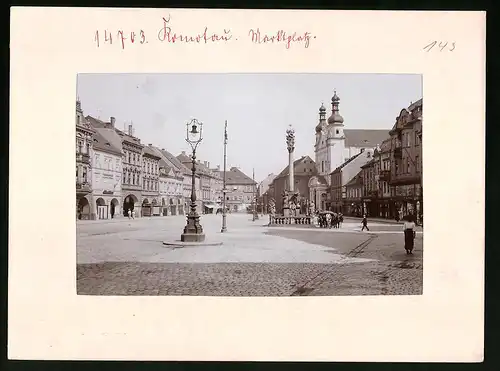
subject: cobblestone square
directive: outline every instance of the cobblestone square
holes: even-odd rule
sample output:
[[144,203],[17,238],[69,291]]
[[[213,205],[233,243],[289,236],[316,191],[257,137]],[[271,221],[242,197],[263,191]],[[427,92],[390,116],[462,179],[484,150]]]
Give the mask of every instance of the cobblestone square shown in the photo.
[[305,226],[288,226],[268,227],[266,216],[254,222],[249,214],[229,214],[227,233],[220,234],[221,217],[217,215],[204,215],[201,220],[205,230],[207,242],[218,239],[223,245],[174,248],[163,245],[164,240],[178,240],[186,219],[180,216],[111,220],[107,222],[78,221],[77,226],[77,293],[81,295],[189,295],[212,296],[286,296],[385,295],[422,295],[423,256],[422,231],[418,230],[414,255],[406,255],[403,246],[403,236],[400,225],[385,223],[371,223],[369,232],[359,232],[359,221],[346,219],[341,229],[321,229]]

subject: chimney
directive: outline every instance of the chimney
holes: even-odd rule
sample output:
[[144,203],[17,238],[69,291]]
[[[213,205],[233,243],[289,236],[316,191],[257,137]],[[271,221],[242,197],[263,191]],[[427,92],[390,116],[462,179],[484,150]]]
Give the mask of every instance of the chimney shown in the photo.
[[152,144],[150,143],[147,145],[150,147],[152,147]]
[[220,171],[220,165],[217,165],[217,170]]
[[110,117],[110,123],[112,128],[115,128],[115,121],[116,121],[115,117]]
[[207,161],[207,167],[210,168],[210,163],[211,162]]
[[182,155],[186,155],[186,152],[184,151],[181,152]]
[[128,127],[128,135],[133,136],[133,129],[132,124],[129,124]]
[[160,150],[165,151],[165,149],[163,148]]

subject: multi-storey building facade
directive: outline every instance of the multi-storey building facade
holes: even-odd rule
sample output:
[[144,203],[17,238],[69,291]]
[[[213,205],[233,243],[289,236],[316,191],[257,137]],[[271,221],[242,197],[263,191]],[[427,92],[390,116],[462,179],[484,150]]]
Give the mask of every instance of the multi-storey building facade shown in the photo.
[[375,166],[376,162],[373,158],[365,164],[361,166],[361,176],[363,180],[363,193],[362,197],[363,207],[363,214],[372,217],[377,217],[378,215],[377,209],[378,205],[376,202],[378,191],[378,186],[376,182],[375,173]]
[[[218,167],[214,169],[210,169],[212,177],[211,180],[211,195],[210,197],[211,201],[217,205],[217,209],[222,207],[223,193],[223,180],[220,169],[220,166],[216,166]],[[206,164],[209,166],[209,163]]]
[[371,150],[363,150],[363,151],[352,157],[335,169],[330,175],[330,182],[331,186],[329,187],[331,203],[326,205],[327,209],[337,212],[341,212],[347,215],[349,203],[346,200],[346,186],[361,170],[362,166],[372,159],[372,154]]
[[137,218],[141,215],[142,165],[142,154],[143,146],[138,138],[134,136],[132,123],[128,124],[128,129],[127,133],[116,128],[116,119],[112,116],[109,123],[90,116],[85,116],[93,128],[106,128],[114,130],[120,138],[122,149],[122,213],[124,216],[128,216],[128,210],[134,213]]
[[159,181],[159,164],[161,157],[156,153],[152,147],[152,143],[143,148],[142,159],[142,204],[141,208],[142,216],[157,216],[161,215]]
[[348,182],[345,187],[346,194],[345,201],[344,199],[345,204],[342,209],[345,215],[361,217],[363,214],[363,207],[362,203],[363,191],[363,183],[362,170],[357,175]]
[[390,171],[391,198],[393,202],[394,213],[398,213],[400,217],[410,214],[420,217],[423,213],[422,167],[422,112],[423,108],[422,99],[412,104],[406,109],[402,109],[390,133],[391,137],[391,173]]
[[95,205],[95,219],[108,219],[120,216],[121,212],[121,204],[122,198],[121,193],[122,171],[122,156],[121,141],[119,136],[113,129],[103,128],[96,128],[94,133],[93,144],[92,188],[92,201]]
[[[256,182],[236,167],[231,167],[229,171],[226,171],[226,186],[227,190],[225,203],[230,212],[244,212],[252,203],[255,192]],[[225,175],[221,172],[221,178]]]
[[92,139],[94,132],[94,130],[84,117],[80,101],[76,101],[76,108],[75,121],[76,127],[76,217],[79,219],[91,219],[93,212],[91,205],[92,203],[90,196],[92,192],[91,162],[92,150]]
[[160,161],[159,187],[161,203],[161,211],[163,216],[172,215],[179,215],[180,211],[179,209],[180,201],[183,197],[183,178],[182,173],[178,173],[174,168],[170,166],[162,159]]
[[377,216],[384,218],[394,218],[393,212],[391,209],[391,187],[389,183],[390,178],[391,160],[391,139],[389,138],[382,142],[380,148],[376,149],[374,153],[375,165],[374,164],[375,178],[378,186],[378,190],[375,201],[377,206]]
[[171,215],[184,215],[184,189],[183,191],[184,174],[189,172],[187,168],[179,162],[177,158],[163,148],[161,149],[153,146],[149,148],[154,150],[161,158],[159,164],[160,169],[159,180],[159,188],[161,208],[162,213],[164,216]]

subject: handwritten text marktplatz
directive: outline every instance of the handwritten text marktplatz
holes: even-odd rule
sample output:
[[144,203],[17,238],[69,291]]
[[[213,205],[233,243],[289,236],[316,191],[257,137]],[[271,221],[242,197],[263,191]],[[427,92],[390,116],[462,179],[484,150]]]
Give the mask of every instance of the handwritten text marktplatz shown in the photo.
[[304,43],[304,47],[307,48],[309,47],[311,37],[316,39],[316,36],[311,36],[310,32],[306,32],[299,34],[295,32],[288,34],[283,30],[268,34],[261,33],[260,29],[258,28],[255,30],[251,28],[248,34],[252,42],[259,44],[272,43],[284,43],[286,49],[289,49],[292,43]]

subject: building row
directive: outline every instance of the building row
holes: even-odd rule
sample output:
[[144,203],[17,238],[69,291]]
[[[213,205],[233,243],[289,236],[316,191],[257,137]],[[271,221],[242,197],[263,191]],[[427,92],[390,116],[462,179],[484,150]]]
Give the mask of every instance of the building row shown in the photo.
[[[108,122],[88,115],[84,116],[80,101],[76,101],[76,211],[78,219],[108,219],[128,216],[129,210],[135,217],[152,216],[183,215],[188,214],[192,187],[192,161],[190,155],[183,152],[175,156],[165,149],[149,144],[145,145],[134,134],[133,123],[128,124],[128,130],[119,130],[116,126],[116,119],[112,116]],[[211,168],[209,162],[197,160],[195,164],[195,187],[197,210],[206,213],[212,213],[221,207],[223,194],[223,183],[224,173],[219,166]],[[244,211],[251,201],[255,186],[255,182],[238,168],[232,167],[226,174],[226,202],[233,212]]]
[[[312,206],[318,211],[329,210],[355,216],[367,215],[371,217],[394,218],[412,214],[422,217],[423,212],[422,165],[422,115],[423,103],[421,99],[402,109],[396,119],[391,130],[344,129],[344,120],[339,111],[340,100],[335,91],[332,101],[331,115],[326,119],[326,109],[322,103],[319,112],[319,121],[315,128],[316,140],[314,146],[315,160],[306,155],[301,157],[293,163],[295,184],[294,189],[300,193],[302,201],[301,212],[308,213]],[[285,166],[260,195],[259,204],[261,211],[269,211],[270,199],[275,201],[277,214],[282,211],[280,202],[282,193],[289,188],[288,166]]]

